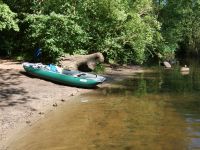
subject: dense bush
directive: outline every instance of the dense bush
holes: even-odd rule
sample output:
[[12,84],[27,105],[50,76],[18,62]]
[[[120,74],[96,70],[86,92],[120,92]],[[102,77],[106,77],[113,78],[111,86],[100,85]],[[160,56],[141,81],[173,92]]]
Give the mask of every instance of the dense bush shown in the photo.
[[24,19],[24,23],[29,25],[26,31],[27,41],[33,46],[28,45],[33,49],[38,48],[42,48],[44,58],[45,57],[51,59],[54,61],[60,56],[65,53],[72,54],[76,52],[86,51],[84,49],[85,43],[87,43],[87,33],[73,20],[67,16],[66,16],[59,14],[52,13],[48,15],[29,15]]
[[17,14],[12,12],[9,7],[9,6],[1,2],[0,3],[0,39],[1,43],[0,48],[0,55],[11,55],[11,53],[13,49],[15,46],[15,42],[13,41],[12,34],[13,33],[19,30],[16,17]]
[[[26,1],[22,0],[3,0],[7,4],[0,3],[0,33],[1,31],[0,39],[3,43],[0,47],[1,52],[6,50],[6,54],[10,54],[19,52],[24,56],[28,55],[33,56],[33,53],[36,48],[42,48],[43,54],[43,60],[54,61],[63,54],[86,54],[96,52],[101,52],[106,56],[106,60],[110,62],[123,64],[136,63],[142,64],[149,59],[157,57],[160,59],[169,59],[173,58],[176,51],[181,46],[190,51],[198,52],[200,46],[199,42],[200,36],[199,32],[200,16],[200,4],[199,0],[184,0],[180,2],[171,0],[95,0],[47,0],[43,1],[37,0],[30,0]],[[19,22],[15,19],[17,14]],[[19,25],[20,31],[16,33]]]

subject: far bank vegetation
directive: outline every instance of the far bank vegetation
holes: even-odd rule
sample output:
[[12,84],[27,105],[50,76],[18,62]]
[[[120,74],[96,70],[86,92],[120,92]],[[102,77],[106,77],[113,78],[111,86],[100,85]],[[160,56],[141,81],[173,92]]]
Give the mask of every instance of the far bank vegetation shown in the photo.
[[105,61],[110,63],[127,64],[142,64],[153,59],[168,60],[174,58],[175,54],[198,54],[200,46],[200,0],[184,0],[180,1],[170,0],[30,0],[26,1],[22,0],[0,0],[0,55],[12,57],[25,60],[31,60],[34,54],[34,50],[38,48],[42,49],[43,62],[57,62],[60,57],[64,55],[76,55],[74,54],[85,55],[100,52],[104,55]]

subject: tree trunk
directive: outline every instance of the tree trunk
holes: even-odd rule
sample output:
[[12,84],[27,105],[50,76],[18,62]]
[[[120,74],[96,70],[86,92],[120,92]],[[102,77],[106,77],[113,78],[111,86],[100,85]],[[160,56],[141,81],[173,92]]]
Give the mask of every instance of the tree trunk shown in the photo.
[[62,57],[59,62],[62,67],[66,69],[73,70],[77,70],[89,72],[95,69],[97,63],[100,63],[104,62],[104,58],[102,54],[103,53],[93,53],[95,54],[85,55],[74,55]]

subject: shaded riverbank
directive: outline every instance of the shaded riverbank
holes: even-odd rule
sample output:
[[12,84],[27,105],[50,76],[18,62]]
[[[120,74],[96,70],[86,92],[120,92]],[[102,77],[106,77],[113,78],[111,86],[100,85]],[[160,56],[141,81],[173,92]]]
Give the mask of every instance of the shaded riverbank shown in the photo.
[[[93,90],[65,86],[57,84],[36,78],[32,78],[23,74],[23,69],[21,63],[13,61],[7,60],[0,60],[0,81],[1,85],[0,90],[1,91],[0,96],[0,150],[6,149],[4,144],[16,133],[17,133],[25,127],[30,126],[42,118],[50,111],[54,111],[58,107],[63,104],[74,96],[79,95],[82,93],[93,91]],[[107,65],[105,75],[108,79],[108,82],[99,86],[107,86],[110,81],[116,80],[120,80],[123,76],[131,75],[137,72],[143,72],[143,68],[133,66],[133,67],[112,68]]]

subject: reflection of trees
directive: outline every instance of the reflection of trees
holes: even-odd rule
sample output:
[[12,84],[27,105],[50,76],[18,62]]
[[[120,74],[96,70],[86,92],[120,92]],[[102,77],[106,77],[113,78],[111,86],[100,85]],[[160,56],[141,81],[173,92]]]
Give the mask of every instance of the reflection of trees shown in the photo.
[[[136,77],[133,78],[133,82],[137,85],[136,89],[134,90],[136,95],[143,94],[145,94],[145,90],[148,93],[163,93],[165,92],[174,93],[178,92],[183,94],[184,93],[188,93],[200,91],[200,73],[199,69],[195,68],[191,68],[190,73],[187,75],[182,75],[179,70],[179,69],[170,70],[166,70],[155,73],[149,73],[141,74]],[[142,89],[143,87],[143,91]]]
[[191,82],[192,80],[191,75],[185,75],[185,76],[180,73],[179,70],[174,70],[170,72],[164,72],[164,74],[162,74],[162,77],[164,81],[162,89],[162,91],[175,92],[188,92],[192,90],[192,82]]
[[[138,88],[133,92],[138,96],[145,95],[147,92],[147,85],[146,80],[143,79],[145,78],[141,78],[138,82]],[[143,75],[144,74],[140,75],[143,76]]]
[[[137,149],[148,149],[149,147],[153,147],[153,149],[186,149],[189,143],[187,140],[200,130],[199,124],[200,100],[199,102],[200,78],[199,69],[195,68],[190,68],[190,74],[186,75],[182,75],[178,69],[170,70],[163,70],[158,72],[152,73],[139,74],[130,79],[130,78],[118,83],[116,83],[114,87],[99,89],[104,91],[104,98],[106,95],[106,100],[112,101],[112,110],[120,110],[120,115],[109,117],[109,114],[113,113],[111,110],[106,118],[112,122],[113,118],[122,119],[118,124],[123,124],[123,118],[126,122],[126,129],[114,128],[116,131],[109,130],[110,134],[114,133],[118,136],[127,140],[125,143],[131,147]],[[188,126],[193,133],[188,134]],[[106,123],[107,129],[109,129],[109,123]],[[123,130],[124,135],[119,131]],[[190,116],[185,116],[186,114],[190,114]],[[102,132],[106,134],[107,130]],[[100,93],[99,97],[103,93]],[[105,109],[109,111],[109,108]],[[160,146],[164,144],[164,147]]]

